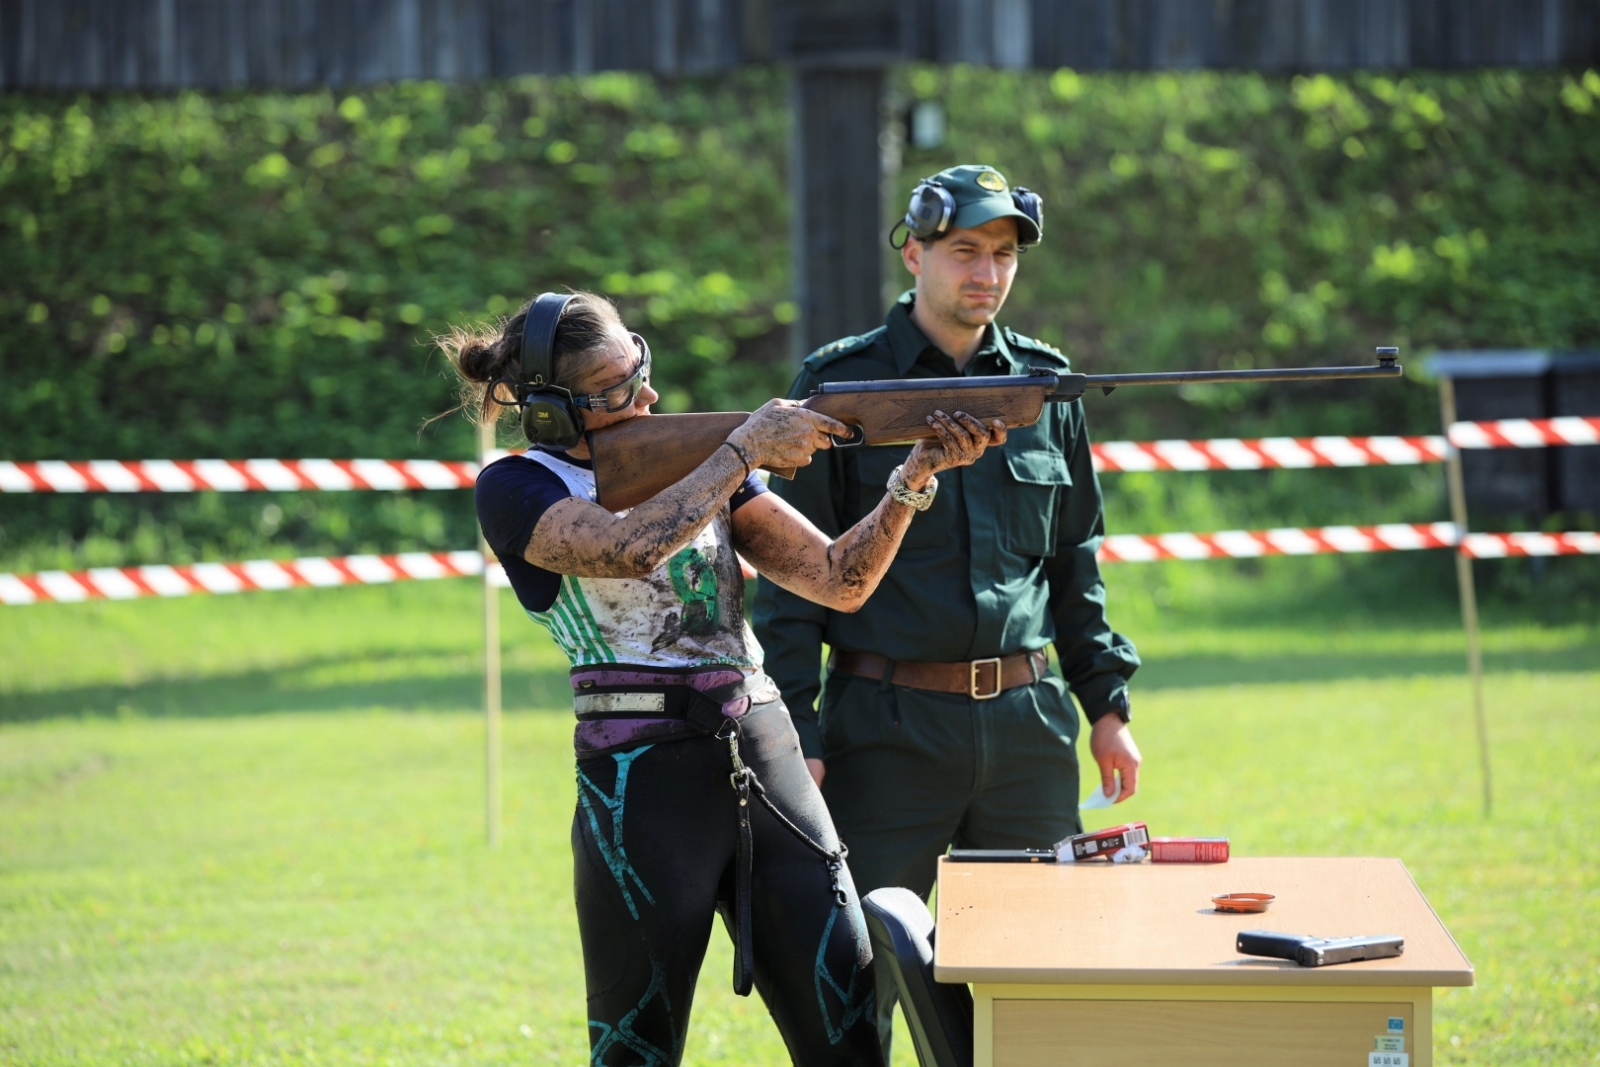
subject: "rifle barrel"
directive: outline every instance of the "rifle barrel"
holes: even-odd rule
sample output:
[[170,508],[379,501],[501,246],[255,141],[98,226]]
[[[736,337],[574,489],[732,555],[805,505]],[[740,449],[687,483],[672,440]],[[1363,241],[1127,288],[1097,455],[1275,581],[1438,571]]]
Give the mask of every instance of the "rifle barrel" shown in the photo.
[[1332,379],[1402,377],[1403,371],[1399,364],[1391,362],[1374,365],[1337,367],[1245,369],[1239,370],[1191,371],[1084,375],[1085,387],[1105,389],[1141,385],[1176,385],[1188,383],[1216,383],[1232,381],[1286,381]]

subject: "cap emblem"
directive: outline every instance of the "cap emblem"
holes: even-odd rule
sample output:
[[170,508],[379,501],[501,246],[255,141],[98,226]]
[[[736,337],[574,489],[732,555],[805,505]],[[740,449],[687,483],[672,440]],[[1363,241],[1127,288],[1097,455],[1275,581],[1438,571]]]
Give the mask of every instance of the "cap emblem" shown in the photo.
[[1005,179],[997,172],[991,170],[987,170],[980,173],[976,178],[976,183],[984,189],[995,192],[1004,192],[1007,188]]

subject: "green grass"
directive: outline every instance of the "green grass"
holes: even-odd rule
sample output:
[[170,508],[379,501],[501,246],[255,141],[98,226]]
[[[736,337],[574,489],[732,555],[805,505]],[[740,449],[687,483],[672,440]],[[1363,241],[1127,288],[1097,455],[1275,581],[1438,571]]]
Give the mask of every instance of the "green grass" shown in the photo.
[[[567,841],[572,799],[568,715],[560,706],[561,666],[543,634],[506,605],[505,843],[493,852],[483,845],[476,590],[464,582],[181,601],[34,607],[0,611],[0,1061],[9,1064],[383,1064],[581,1062],[586,1042]],[[1219,629],[1188,601],[1165,611],[1130,578],[1122,617],[1151,662],[1139,678],[1136,727],[1148,765],[1139,797],[1115,811],[1167,833],[1228,833],[1238,853],[1400,855],[1477,968],[1477,987],[1440,993],[1435,1030],[1439,1062],[1449,1064],[1600,1063],[1600,635],[1593,623],[1490,626],[1488,695],[1498,803],[1493,820],[1482,819],[1460,635],[1444,610],[1375,618],[1315,607],[1263,613],[1273,624]],[[787,1059],[761,1004],[728,991],[729,951],[719,933],[702,977],[687,1058],[691,1064],[779,1064]]]

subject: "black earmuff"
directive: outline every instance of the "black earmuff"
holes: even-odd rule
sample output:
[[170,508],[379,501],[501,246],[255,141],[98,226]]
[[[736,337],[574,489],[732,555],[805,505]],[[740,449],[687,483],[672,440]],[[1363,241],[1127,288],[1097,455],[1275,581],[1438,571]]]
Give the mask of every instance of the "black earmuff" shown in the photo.
[[[906,213],[890,232],[890,245],[898,250],[910,236],[926,241],[939,238],[949,230],[957,210],[955,198],[936,178],[920,181],[912,192]],[[1043,230],[1043,204],[1040,195],[1020,185],[1010,191],[1013,205],[1035,225],[1035,237],[1031,240],[1019,240],[1024,248],[1041,242]],[[908,236],[896,243],[895,232],[901,226],[905,227]]]
[[[935,238],[947,231],[956,212],[957,206],[953,195],[935,180],[924,180],[918,184],[912,192],[907,210],[901,222],[906,228],[908,236],[924,240]],[[904,244],[894,245],[892,232],[890,244],[897,248]]]
[[1030,246],[1042,242],[1043,226],[1043,207],[1042,196],[1024,187],[1018,186],[1012,189],[1012,199],[1015,206],[1035,224],[1037,235],[1033,241],[1019,241],[1024,246]]
[[524,435],[531,444],[564,451],[576,445],[582,439],[581,420],[570,390],[554,385],[554,339],[560,316],[571,296],[544,292],[529,305],[524,319],[521,370],[523,380],[516,388]]

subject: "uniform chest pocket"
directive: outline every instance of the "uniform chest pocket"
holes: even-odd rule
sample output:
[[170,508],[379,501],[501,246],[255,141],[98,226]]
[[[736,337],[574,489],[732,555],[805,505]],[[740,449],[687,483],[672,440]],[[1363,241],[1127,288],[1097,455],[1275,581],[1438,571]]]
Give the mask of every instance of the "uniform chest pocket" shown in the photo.
[[[862,446],[855,449],[857,483],[852,522],[870,513],[884,497],[890,472],[905,461],[910,451],[910,446]],[[928,511],[915,514],[902,541],[901,551],[943,547],[954,540],[955,504],[950,494],[940,490]]]
[[1054,554],[1060,512],[1065,494],[1071,487],[1071,477],[1063,452],[1040,425],[1012,431],[1004,448],[1006,463],[1007,483],[1001,495],[1003,516],[1001,543],[1010,551],[1022,556],[1047,557]]

